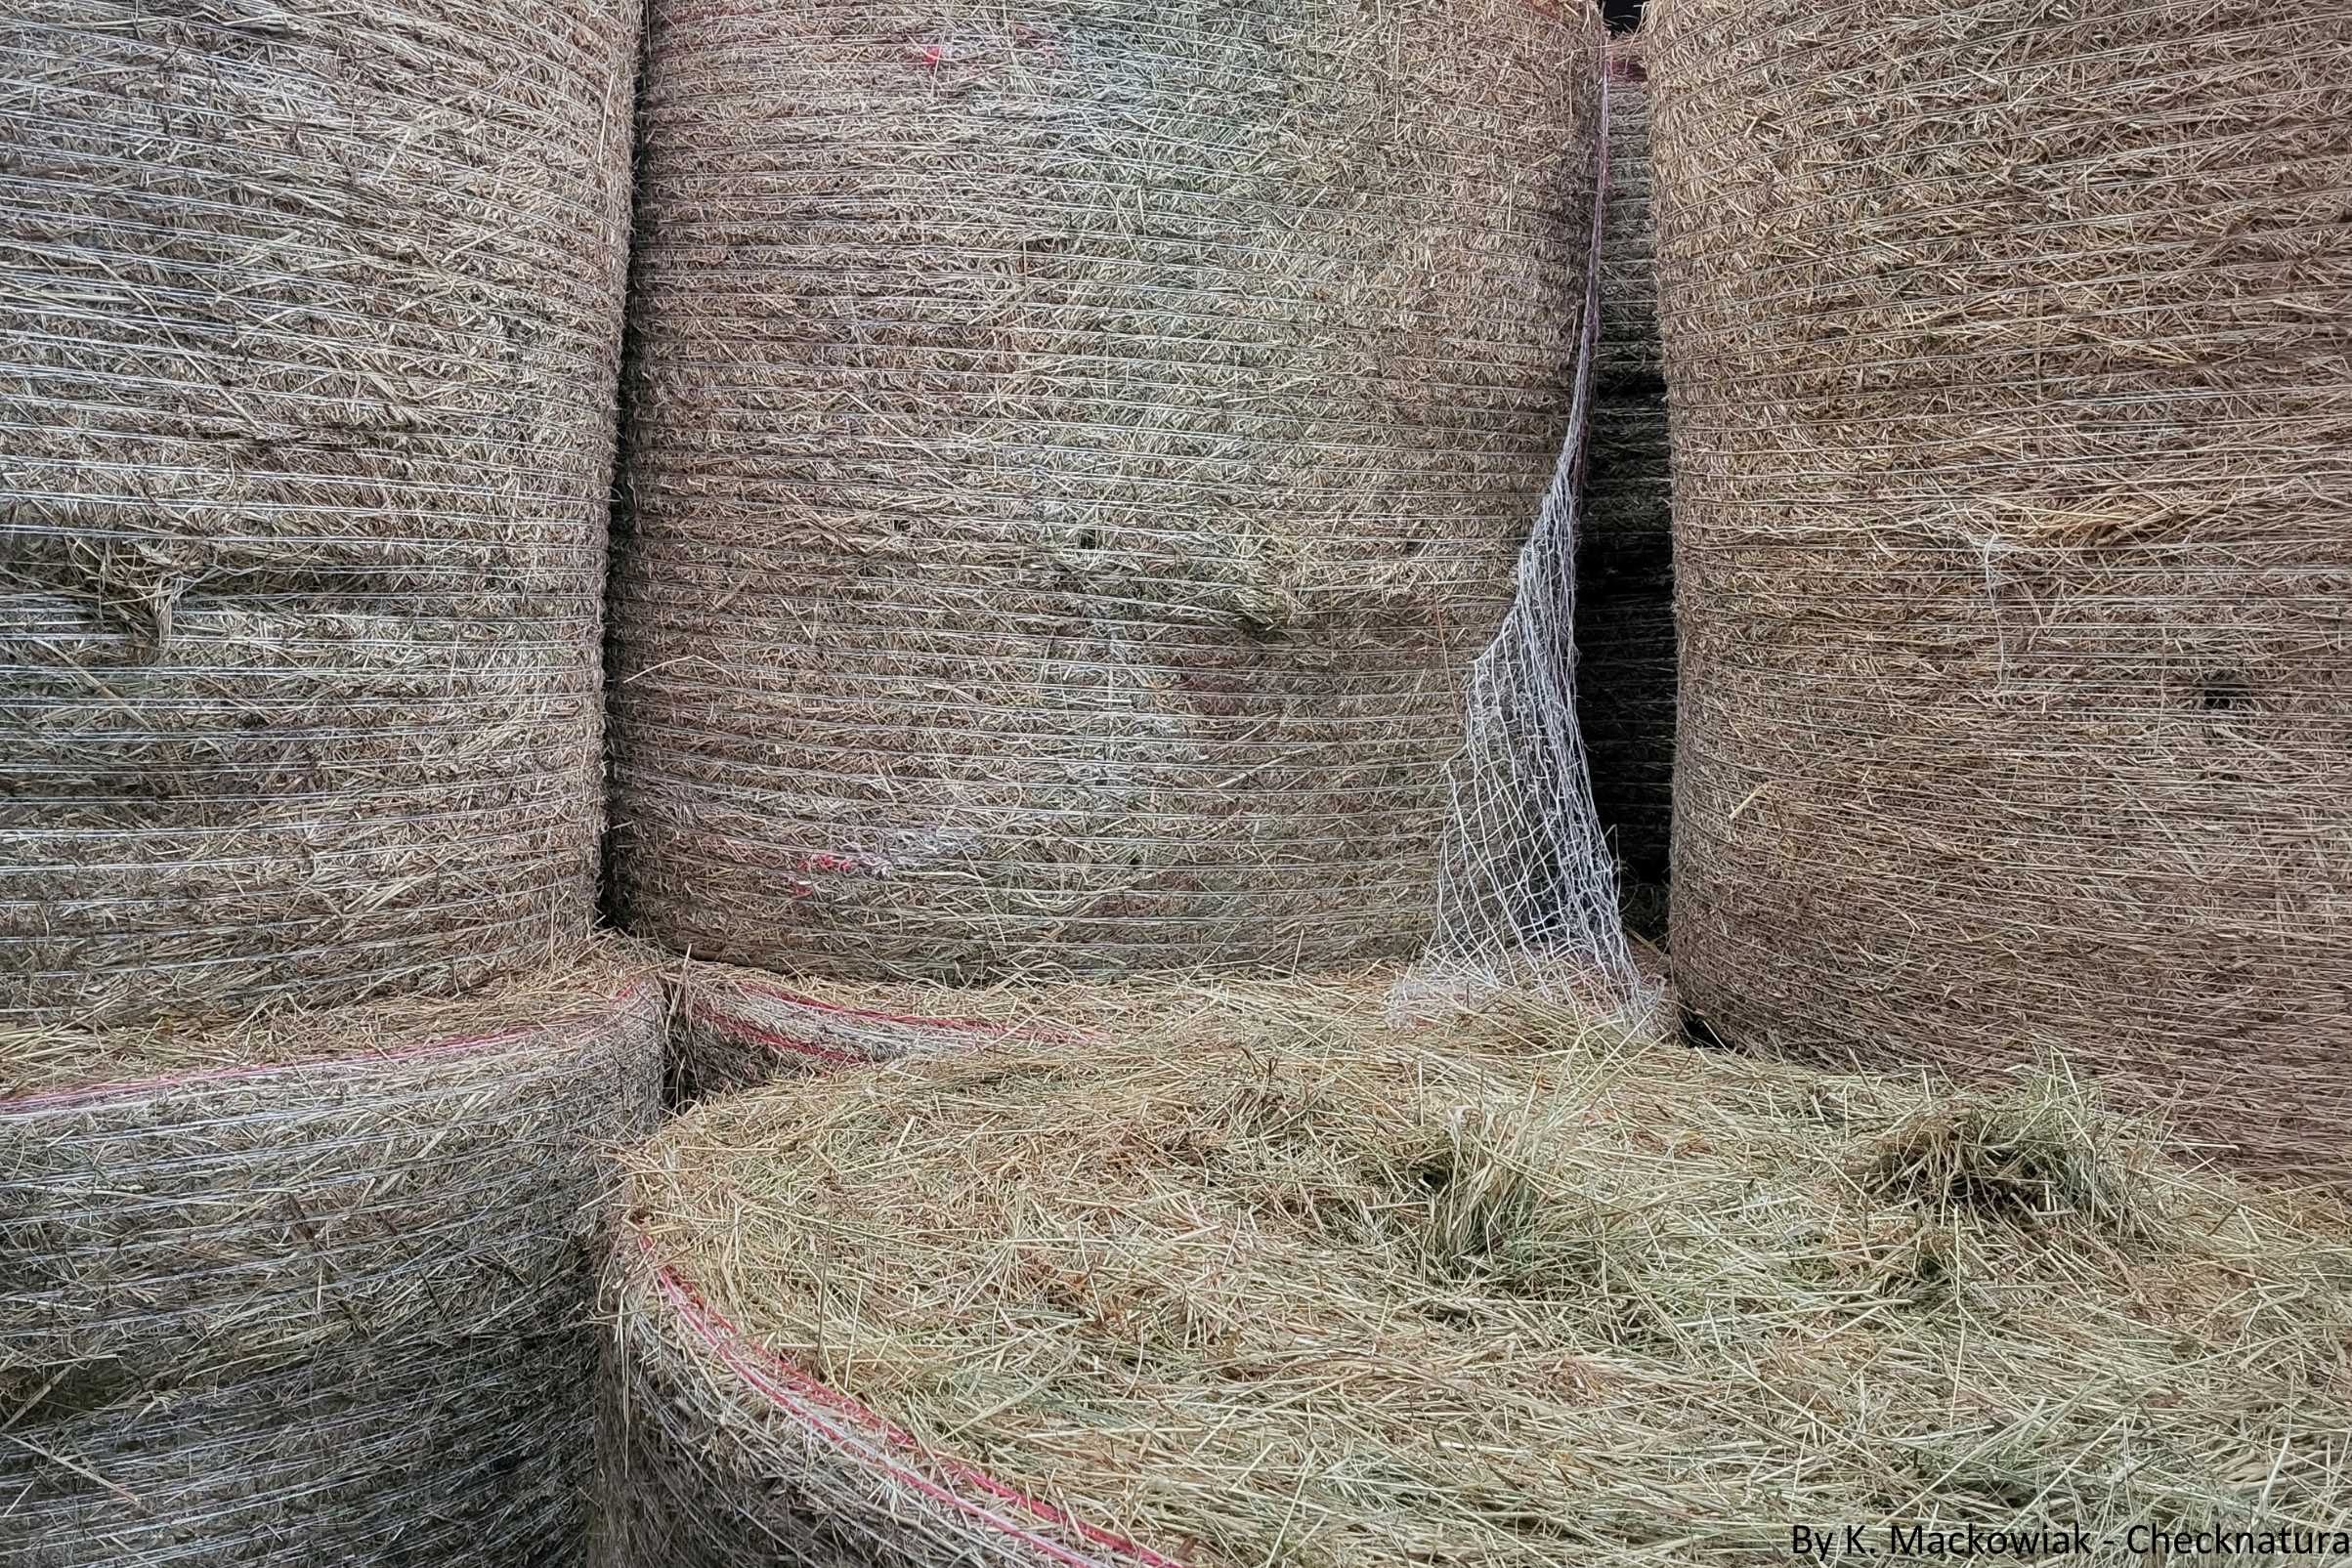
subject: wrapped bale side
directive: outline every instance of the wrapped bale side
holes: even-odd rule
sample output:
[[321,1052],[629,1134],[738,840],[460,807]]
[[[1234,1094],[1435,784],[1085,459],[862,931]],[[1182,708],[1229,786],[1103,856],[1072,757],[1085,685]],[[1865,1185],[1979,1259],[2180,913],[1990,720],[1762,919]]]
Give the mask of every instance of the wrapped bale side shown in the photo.
[[1306,963],[1411,950],[1426,933],[1469,662],[1496,629],[1563,430],[1584,274],[1601,23],[1588,11],[1499,0],[1052,1],[908,5],[775,0],[724,9],[662,0],[651,11],[623,525],[614,584],[615,887],[626,922],[671,947],[733,962],[873,978]]
[[613,1146],[650,1133],[659,1104],[663,1007],[660,989],[636,964],[603,954],[469,1000],[287,1015],[233,1032],[0,1035],[0,1401],[8,1441],[0,1444],[0,1565],[18,1568],[149,1568],[223,1564],[558,1568],[578,1560],[594,1430],[595,1337],[588,1321]]
[[22,0],[0,24],[0,1020],[134,1023],[160,1015],[235,1020],[269,1002],[326,1004],[407,991],[456,992],[540,963],[549,945],[586,935],[601,814],[599,603],[626,231],[636,6],[623,0],[382,0],[375,5],[160,6],[117,0]]
[[[1417,1032],[1388,1026],[1389,973],[1311,980],[998,990],[933,1000],[942,1033],[995,1020],[986,1047],[848,1068],[702,1104],[632,1154],[605,1303],[613,1328],[596,1562],[632,1568],[767,1568],[767,1564],[1243,1568],[1473,1562],[1497,1568],[1784,1558],[1790,1519],[1905,1514],[2006,1531],[2065,1519],[2098,1536],[2245,1520],[2342,1521],[2352,1499],[2340,1439],[2341,1337],[2352,1325],[2352,1218],[2336,1203],[2253,1193],[2170,1164],[2150,1133],[2057,1074],[1989,1096],[1691,1050],[1518,998]],[[873,1018],[915,1000],[903,989],[813,983],[802,1002]]]
[[1673,915],[1675,969],[1686,1003],[1726,1042],[1844,1062],[1926,1062],[1984,1076],[2061,1050],[2186,1118],[2197,1135],[2282,1178],[2352,1181],[2343,1126],[2352,1098],[2352,12],[2336,4],[2044,3],[1956,8],[1938,0],[1822,9],[1783,0],[1670,0],[1650,18],[1663,315],[1674,400],[1679,579],[1686,630]]
[[1653,939],[1665,935],[1671,848],[1677,683],[1668,414],[1657,319],[1647,92],[1635,40],[1619,39],[1611,43],[1607,109],[1608,180],[1602,258],[1601,316],[1577,543],[1575,618],[1577,714],[1591,768],[1594,799],[1617,863],[1621,903],[1629,926]]

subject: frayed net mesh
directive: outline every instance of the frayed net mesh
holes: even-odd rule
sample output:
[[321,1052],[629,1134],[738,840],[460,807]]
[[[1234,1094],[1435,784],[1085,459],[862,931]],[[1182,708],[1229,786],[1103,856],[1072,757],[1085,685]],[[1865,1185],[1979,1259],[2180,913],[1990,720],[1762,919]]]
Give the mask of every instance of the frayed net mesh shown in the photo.
[[1594,802],[1588,758],[1578,725],[1575,693],[1575,548],[1599,340],[1601,241],[1607,198],[1608,139],[1607,83],[1603,82],[1593,237],[1568,435],[1535,526],[1518,558],[1515,601],[1497,636],[1475,661],[1469,684],[1464,745],[1448,769],[1451,810],[1438,875],[1436,931],[1423,960],[1395,990],[1395,1009],[1409,1015],[1434,1002],[1473,1001],[1512,986],[1607,1010],[1645,1011],[1652,1001],[1621,921],[1615,868]]

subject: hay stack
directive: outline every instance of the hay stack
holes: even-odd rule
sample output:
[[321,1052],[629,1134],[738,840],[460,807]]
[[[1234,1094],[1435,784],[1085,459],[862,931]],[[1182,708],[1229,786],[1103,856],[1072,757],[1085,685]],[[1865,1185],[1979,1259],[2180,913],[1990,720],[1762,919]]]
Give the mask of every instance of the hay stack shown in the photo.
[[1600,21],[1521,0],[948,3],[780,0],[720,10],[663,0],[651,15],[625,525],[615,584],[616,888],[629,923],[671,946],[737,962],[863,976],[952,977],[1021,965],[1106,974],[1141,967],[1286,964],[1410,950],[1426,932],[1466,665],[1495,629],[1563,430],[1583,273]]
[[1609,175],[1602,259],[1602,309],[1576,560],[1576,699],[1597,806],[1618,863],[1620,899],[1629,924],[1650,938],[1664,935],[1671,852],[1677,669],[1668,425],[1656,305],[1647,92],[1637,47],[1631,39],[1611,43],[1608,102]]
[[397,1004],[279,1019],[229,1034],[0,1037],[9,1075],[0,1120],[0,1496],[9,1500],[0,1561],[58,1568],[224,1562],[524,1566],[577,1561],[591,1427],[593,1247],[612,1145],[652,1130],[660,1079],[661,993],[639,965],[603,954],[463,1002]]
[[124,0],[28,0],[0,20],[0,1020],[134,1022],[162,1013],[235,1020],[258,1004],[465,988],[540,962],[550,942],[578,940],[591,917],[599,808],[599,617],[615,365],[623,275],[635,8],[621,0],[496,0],[462,8],[401,0],[363,6],[144,6]]
[[1940,0],[1821,9],[1782,0],[1672,0],[1649,23],[1666,348],[1673,378],[1685,663],[1674,896],[1675,965],[1686,1001],[1726,1041],[1837,1061],[1929,1061],[1976,1075],[2063,1046],[2276,1175],[2352,1182],[2345,1053],[2352,963],[2352,254],[2343,221],[2352,139],[2352,13],[2333,5],[2050,3],[1958,11]]
[[2110,1117],[2060,1070],[1977,1097],[1627,1039],[1530,1004],[1415,1034],[1383,1028],[1386,978],[985,996],[972,1009],[1033,1030],[976,1053],[858,1068],[701,1106],[630,1159],[633,1238],[617,1247],[609,1293],[619,1343],[602,1518],[612,1559],[636,1564],[1184,1564],[1191,1568],[1786,1559],[1792,1519],[1884,1523],[2080,1524],[2096,1538],[2142,1524],[2336,1525],[2352,1510],[2342,1433],[2352,1219],[2338,1205],[2255,1195],[2165,1163],[2147,1128]]

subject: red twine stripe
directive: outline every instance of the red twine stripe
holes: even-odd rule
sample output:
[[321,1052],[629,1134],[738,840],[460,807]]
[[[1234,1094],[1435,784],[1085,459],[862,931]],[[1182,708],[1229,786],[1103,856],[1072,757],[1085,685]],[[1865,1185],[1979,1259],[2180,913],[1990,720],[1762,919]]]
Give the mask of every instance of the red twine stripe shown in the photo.
[[[252,1079],[280,1073],[336,1070],[360,1073],[396,1063],[412,1062],[516,1042],[581,1020],[576,1018],[521,1027],[507,1031],[397,1049],[299,1059],[286,1062],[234,1065],[190,1075],[47,1091],[0,1102],[0,1116],[13,1116],[96,1100]],[[627,985],[605,1005],[607,1013],[635,998],[652,981],[642,978]]]
[[[815,1010],[837,1018],[903,1025],[917,1028],[1007,1034],[1050,1042],[1077,1043],[1088,1038],[1085,1033],[966,1016],[934,1016],[907,1014],[857,1008],[829,1002],[777,988],[746,985],[737,988],[744,994]],[[723,1027],[740,1028],[750,1034],[758,1034],[756,1027],[697,1004],[694,1015]],[[827,1048],[806,1042],[780,1038],[771,1042],[827,1055]],[[857,1060],[843,1055],[836,1060]]]
[[690,1015],[718,1029],[728,1035],[776,1048],[811,1057],[834,1065],[859,1065],[863,1059],[845,1051],[791,1037],[719,1012],[702,1003],[696,1003],[689,1008]]

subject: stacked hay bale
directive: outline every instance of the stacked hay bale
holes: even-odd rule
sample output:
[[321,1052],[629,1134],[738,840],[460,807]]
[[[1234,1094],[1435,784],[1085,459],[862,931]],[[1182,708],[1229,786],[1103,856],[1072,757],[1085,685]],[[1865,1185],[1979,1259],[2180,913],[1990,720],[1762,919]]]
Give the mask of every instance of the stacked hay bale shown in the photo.
[[561,1564],[579,1550],[591,1204],[608,1183],[604,1145],[648,1131],[659,1085],[659,998],[616,958],[538,972],[587,935],[599,839],[603,541],[625,251],[636,8],[622,0],[153,6],[119,0],[29,0],[0,27],[0,1560],[58,1568],[207,1562]]
[[[1329,981],[995,993],[985,1004],[1005,1028],[988,1050],[853,1068],[701,1106],[630,1158],[632,1236],[615,1250],[608,1299],[619,1333],[600,1519],[605,1561],[643,1567],[879,1562],[1240,1568],[1473,1561],[1499,1567],[1784,1556],[1792,1519],[1958,1521],[2002,1532],[2064,1520],[2099,1539],[2148,1525],[2340,1524],[2352,1503],[2339,1441],[2352,1219],[2340,1207],[2197,1183],[2061,1077],[1973,1097],[1630,1039],[1532,1004],[1421,1034],[1385,1027],[1385,973]],[[890,1011],[904,994],[824,989],[835,1008]]]
[[2197,1135],[2278,1176],[2352,1181],[2342,1127],[2352,1095],[2343,1047],[2352,982],[2352,256],[2344,225],[2352,136],[2352,15],[2339,6],[2156,3],[1960,7],[1930,0],[1825,9],[1784,0],[1669,0],[1650,20],[1663,306],[1674,403],[1685,659],[1674,896],[1674,960],[1685,1001],[1726,1041],[1841,1061],[1929,1061],[1979,1074],[2056,1048],[2189,1118]]
[[203,1562],[535,1565],[577,1561],[592,1435],[594,1223],[611,1181],[610,1147],[651,1132],[661,1084],[661,989],[622,954],[593,954],[467,1001],[380,1003],[206,1033],[161,1027],[95,1036],[54,1028],[0,1038],[0,1495],[9,1499],[0,1561],[64,1568]]
[[1652,938],[1665,934],[1671,846],[1677,671],[1668,422],[1657,316],[1647,93],[1636,41],[1627,37],[1611,43],[1606,123],[1609,154],[1602,265],[1602,306],[1576,557],[1576,698],[1598,812],[1611,838],[1628,925]]
[[738,962],[864,976],[955,976],[1040,966],[1105,976],[1144,967],[1295,964],[1411,950],[1426,933],[1468,663],[1496,628],[1564,427],[1585,256],[1600,21],[1587,11],[1502,0],[972,3],[764,0],[725,9],[658,2],[651,11],[624,535],[615,567],[615,887],[626,922],[673,947]]
[[615,366],[625,259],[634,7],[621,0],[494,0],[457,12],[434,3],[159,8],[124,0],[27,0],[0,20],[0,1019],[135,1020],[462,988],[532,966],[589,922],[601,804],[598,634]]

